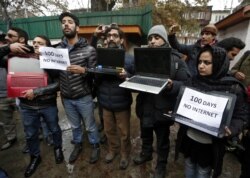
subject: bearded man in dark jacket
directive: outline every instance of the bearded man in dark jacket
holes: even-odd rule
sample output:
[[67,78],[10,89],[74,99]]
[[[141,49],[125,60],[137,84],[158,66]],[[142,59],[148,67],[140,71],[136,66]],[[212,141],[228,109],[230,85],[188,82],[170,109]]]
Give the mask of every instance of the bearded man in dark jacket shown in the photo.
[[[148,161],[152,160],[153,145],[153,132],[155,132],[157,140],[157,163],[154,178],[164,178],[166,173],[166,167],[169,151],[169,144],[170,126],[173,125],[173,121],[170,119],[163,116],[163,113],[171,112],[174,108],[176,96],[169,93],[167,87],[157,95],[141,92],[138,94],[136,102],[136,113],[140,120],[141,135],[142,143],[142,149],[141,153],[134,158],[134,163],[138,165]],[[190,76],[188,69],[184,61],[181,60],[181,55],[172,49],[171,59],[165,59],[168,60],[172,60],[171,65],[171,73],[170,78],[176,80],[183,81],[187,80]],[[164,48],[169,47],[167,37],[167,33],[163,25],[157,25],[152,27],[149,31],[148,36],[148,43],[149,47],[160,47]]]
[[[72,128],[73,136],[74,149],[71,154],[69,158],[69,162],[72,163],[77,159],[82,150],[83,138],[83,132],[82,127],[85,126],[88,134],[88,138],[91,145],[93,149],[90,158],[89,163],[95,163],[99,159],[100,153],[99,140],[99,136],[94,116],[94,109],[92,95],[92,88],[91,84],[92,78],[89,73],[86,72],[86,68],[91,68],[95,67],[96,63],[96,52],[94,48],[88,44],[86,39],[78,37],[79,23],[79,19],[74,15],[68,12],[63,12],[59,17],[62,27],[64,38],[62,42],[58,46],[58,48],[64,48],[68,49],[69,53],[70,63],[71,65],[67,67],[67,71],[60,71],[59,75],[60,81],[60,88],[62,99],[66,113],[67,117]],[[82,121],[85,124],[81,124]]]

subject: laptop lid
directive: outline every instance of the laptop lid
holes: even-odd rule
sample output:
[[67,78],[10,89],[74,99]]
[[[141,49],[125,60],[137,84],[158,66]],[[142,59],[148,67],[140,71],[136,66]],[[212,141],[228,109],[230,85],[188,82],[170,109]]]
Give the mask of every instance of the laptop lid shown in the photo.
[[124,66],[125,55],[125,51],[124,49],[114,48],[97,48],[97,66],[101,66],[103,68],[123,68]]
[[169,77],[171,72],[171,48],[134,48],[135,66],[136,75],[151,76],[159,77],[164,78]]
[[[174,111],[174,119],[175,121],[206,133],[220,138],[224,137],[225,131],[225,126],[229,126],[231,121],[236,100],[236,95],[229,93],[215,91],[207,92],[203,92],[198,90],[194,88],[182,86],[180,90],[177,99]],[[163,115],[169,116],[167,113]]]

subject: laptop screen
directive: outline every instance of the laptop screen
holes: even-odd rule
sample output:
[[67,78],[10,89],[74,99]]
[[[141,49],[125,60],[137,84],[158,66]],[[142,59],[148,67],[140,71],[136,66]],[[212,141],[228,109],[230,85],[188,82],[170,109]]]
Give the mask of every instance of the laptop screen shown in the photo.
[[147,75],[154,74],[168,76],[170,76],[171,64],[171,48],[134,48],[135,64],[135,69],[137,74],[149,74]]
[[97,48],[97,65],[101,65],[103,67],[115,68],[118,67],[123,68],[124,66],[125,55],[125,51],[124,49],[112,48]]

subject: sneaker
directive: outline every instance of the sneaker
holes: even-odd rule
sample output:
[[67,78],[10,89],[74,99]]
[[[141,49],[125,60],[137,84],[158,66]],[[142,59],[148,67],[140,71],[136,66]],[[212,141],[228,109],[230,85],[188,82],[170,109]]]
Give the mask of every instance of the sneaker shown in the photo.
[[111,163],[113,161],[117,154],[113,152],[110,152],[106,155],[105,160],[106,163]]
[[148,161],[151,161],[153,159],[151,154],[148,155],[142,152],[140,154],[136,156],[133,160],[135,164],[139,165],[144,163]]
[[70,155],[69,159],[69,163],[74,163],[75,162],[82,151],[82,144],[75,144],[74,148]]
[[11,140],[8,140],[6,143],[2,145],[0,150],[2,151],[3,150],[9,149],[12,145],[13,147],[13,145],[17,140],[17,138],[15,138]]

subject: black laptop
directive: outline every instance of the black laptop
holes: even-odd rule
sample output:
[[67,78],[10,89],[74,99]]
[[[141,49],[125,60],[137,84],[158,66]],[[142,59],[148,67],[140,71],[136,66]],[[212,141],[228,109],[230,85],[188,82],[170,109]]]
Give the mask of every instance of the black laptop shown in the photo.
[[125,55],[125,51],[124,49],[114,48],[97,48],[97,64],[95,68],[88,68],[87,71],[89,72],[103,74],[116,75],[120,73],[124,67]]
[[135,68],[136,74],[132,77],[118,86],[122,87],[155,94],[159,94],[166,85],[170,77],[171,71],[171,48],[134,48],[135,66]]

